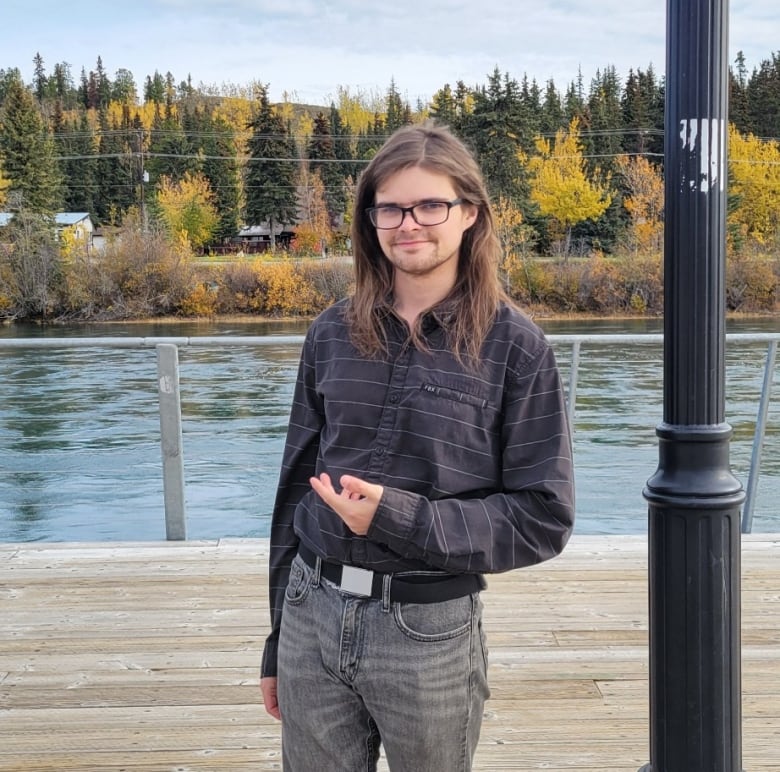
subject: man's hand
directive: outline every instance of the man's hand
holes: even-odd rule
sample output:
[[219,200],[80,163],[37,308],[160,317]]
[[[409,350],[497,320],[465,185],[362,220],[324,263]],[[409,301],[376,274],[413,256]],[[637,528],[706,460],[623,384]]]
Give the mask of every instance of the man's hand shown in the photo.
[[383,493],[383,486],[370,483],[350,475],[343,475],[339,481],[342,488],[340,494],[335,490],[328,473],[323,473],[318,477],[310,477],[310,484],[315,491],[339,516],[353,533],[363,536],[367,533],[376,512]]
[[260,685],[263,697],[263,700],[266,712],[279,721],[281,718],[278,702],[277,693],[277,677],[265,677],[260,679]]

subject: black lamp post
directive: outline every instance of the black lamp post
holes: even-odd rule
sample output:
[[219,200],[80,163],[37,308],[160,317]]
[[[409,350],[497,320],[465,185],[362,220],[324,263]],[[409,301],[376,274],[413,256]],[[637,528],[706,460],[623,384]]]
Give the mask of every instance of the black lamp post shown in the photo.
[[745,496],[729,465],[730,426],[725,421],[725,233],[727,182],[727,34],[728,0],[667,0],[666,112],[665,117],[665,229],[664,416],[658,429],[660,465],[643,490],[649,507],[650,643],[650,762],[641,772],[741,772],[740,564],[740,506]]

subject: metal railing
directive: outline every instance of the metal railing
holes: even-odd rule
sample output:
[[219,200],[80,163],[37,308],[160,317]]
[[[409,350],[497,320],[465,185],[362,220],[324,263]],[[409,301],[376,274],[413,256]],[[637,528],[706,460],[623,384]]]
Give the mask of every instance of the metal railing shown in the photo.
[[[268,336],[103,337],[65,338],[18,338],[0,339],[0,349],[59,348],[155,348],[157,356],[158,397],[163,469],[163,487],[167,540],[186,540],[186,521],[182,437],[181,404],[178,359],[178,347],[205,347],[287,345],[302,346],[304,335]],[[756,418],[746,495],[742,516],[742,532],[749,533],[752,528],[754,505],[759,476],[780,333],[733,333],[726,336],[727,343],[767,343],[762,386]],[[567,393],[567,409],[571,426],[575,425],[577,385],[583,344],[613,345],[659,345],[663,343],[663,334],[550,334],[547,339],[554,345],[571,347]]]

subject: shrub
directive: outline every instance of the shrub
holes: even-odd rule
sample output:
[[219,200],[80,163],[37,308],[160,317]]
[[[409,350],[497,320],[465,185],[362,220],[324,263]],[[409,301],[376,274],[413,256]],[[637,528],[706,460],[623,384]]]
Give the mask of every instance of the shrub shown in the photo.
[[258,273],[265,289],[265,294],[263,306],[257,310],[270,315],[308,315],[318,312],[322,307],[322,300],[315,288],[305,278],[301,271],[297,270],[294,264],[288,261],[274,263],[260,264]]
[[750,312],[774,310],[777,302],[780,280],[777,273],[777,261],[771,261],[767,256],[760,254],[743,254],[729,256],[726,267],[726,301],[728,310]]
[[102,253],[94,253],[87,259],[74,261],[66,266],[66,286],[72,295],[67,298],[68,310],[83,318],[142,318],[175,312],[195,287],[197,279],[189,245],[181,241],[173,242],[160,232],[144,232],[138,224],[132,222],[119,236],[109,243]]
[[182,299],[179,309],[180,313],[186,316],[208,317],[216,315],[218,303],[218,295],[216,289],[211,287],[205,282],[201,282],[186,296]]

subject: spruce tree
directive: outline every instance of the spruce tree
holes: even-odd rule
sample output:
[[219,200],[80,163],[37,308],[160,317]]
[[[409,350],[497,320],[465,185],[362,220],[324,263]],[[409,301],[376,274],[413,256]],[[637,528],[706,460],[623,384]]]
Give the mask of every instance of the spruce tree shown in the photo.
[[565,127],[565,121],[561,97],[555,85],[554,81],[551,79],[547,81],[544,96],[542,103],[539,125],[539,132],[545,136],[549,136],[553,135],[560,129]]
[[748,113],[752,132],[757,136],[767,138],[780,138],[780,52],[772,54],[770,59],[763,60],[758,68],[751,77],[747,89]]
[[62,180],[58,165],[54,159],[54,145],[33,96],[25,87],[20,77],[12,77],[9,83],[5,97],[0,125],[0,156],[3,160],[3,173],[10,183],[9,193],[15,193],[22,207],[36,213],[53,214],[61,209],[62,202]]
[[521,206],[526,202],[527,194],[524,173],[518,154],[521,149],[522,123],[520,119],[521,110],[519,85],[507,74],[502,76],[497,67],[489,78],[488,86],[476,90],[473,95],[474,103],[473,111],[464,122],[462,132],[465,138],[475,151],[492,197],[496,198],[501,195]]
[[64,210],[72,212],[89,212],[96,221],[96,203],[98,160],[96,156],[96,141],[86,113],[82,111],[80,118],[67,121],[63,117],[59,99],[55,105],[53,121],[53,134],[64,182]]
[[331,121],[320,111],[315,118],[312,135],[308,145],[308,156],[312,173],[318,173],[324,187],[324,195],[331,227],[338,226],[344,214],[344,209],[346,201],[343,172],[336,160],[335,147],[331,131]]
[[266,85],[259,85],[258,90],[258,106],[255,114],[248,126],[252,132],[247,144],[248,158],[244,176],[245,196],[245,222],[250,225],[269,224],[272,246],[275,245],[275,230],[280,226],[292,226],[297,220],[296,165],[293,143],[286,126],[269,102]]
[[208,110],[195,112],[190,142],[202,158],[202,172],[208,181],[213,195],[219,219],[214,231],[214,241],[222,242],[235,236],[239,230],[240,208],[240,171],[238,163],[234,129],[221,117],[214,118]]

